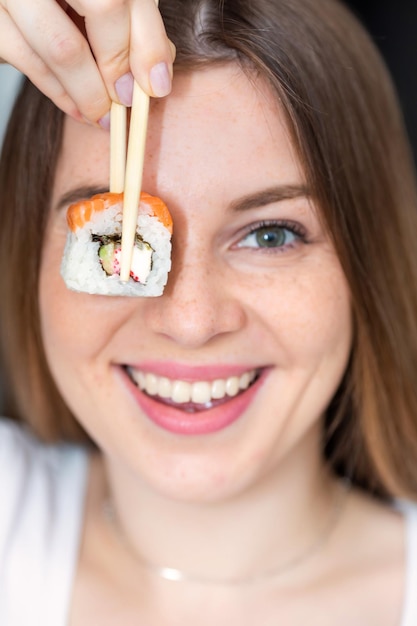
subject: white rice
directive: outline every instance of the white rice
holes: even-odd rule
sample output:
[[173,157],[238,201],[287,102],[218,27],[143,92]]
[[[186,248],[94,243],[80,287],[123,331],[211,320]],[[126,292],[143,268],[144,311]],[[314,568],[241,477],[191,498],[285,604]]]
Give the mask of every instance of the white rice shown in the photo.
[[153,248],[152,261],[152,269],[145,285],[131,279],[127,282],[121,282],[119,275],[108,276],[101,265],[98,253],[101,244],[92,240],[92,235],[114,235],[121,234],[121,205],[116,205],[97,213],[93,214],[91,221],[85,224],[84,228],[79,228],[75,232],[69,231],[61,265],[61,274],[68,288],[76,291],[102,295],[127,296],[161,296],[171,267],[171,234],[157,218],[149,213],[145,204],[141,204],[137,224],[137,233]]

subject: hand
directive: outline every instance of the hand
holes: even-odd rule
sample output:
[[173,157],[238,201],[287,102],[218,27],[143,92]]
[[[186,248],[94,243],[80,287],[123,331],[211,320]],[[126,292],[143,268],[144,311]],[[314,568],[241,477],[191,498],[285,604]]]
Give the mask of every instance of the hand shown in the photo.
[[50,0],[0,0],[0,61],[9,63],[28,76],[30,80],[62,110],[76,119],[83,119],[106,126],[111,100],[130,106],[133,81],[132,74],[147,93],[152,96],[163,96],[170,92],[175,47],[167,38],[161,16],[154,0]]

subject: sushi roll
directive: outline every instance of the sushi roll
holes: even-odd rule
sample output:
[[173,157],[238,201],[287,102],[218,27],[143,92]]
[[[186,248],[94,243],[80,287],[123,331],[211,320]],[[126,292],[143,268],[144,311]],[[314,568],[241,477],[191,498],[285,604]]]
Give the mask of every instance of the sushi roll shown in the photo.
[[171,265],[171,250],[172,218],[165,204],[161,199],[142,192],[140,198],[137,226],[129,281],[123,282],[119,279],[120,270],[123,194],[109,193],[99,194],[70,206],[67,211],[68,234],[61,266],[61,274],[68,288],[73,290],[92,294],[124,296],[160,296],[163,292]]

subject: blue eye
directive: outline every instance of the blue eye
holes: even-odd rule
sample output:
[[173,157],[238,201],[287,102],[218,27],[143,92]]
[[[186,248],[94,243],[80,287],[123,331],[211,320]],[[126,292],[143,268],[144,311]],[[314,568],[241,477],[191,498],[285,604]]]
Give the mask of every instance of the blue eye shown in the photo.
[[269,225],[260,225],[249,233],[238,243],[238,247],[260,248],[267,249],[281,248],[293,244],[299,237],[293,230],[282,225],[276,224],[271,224]]

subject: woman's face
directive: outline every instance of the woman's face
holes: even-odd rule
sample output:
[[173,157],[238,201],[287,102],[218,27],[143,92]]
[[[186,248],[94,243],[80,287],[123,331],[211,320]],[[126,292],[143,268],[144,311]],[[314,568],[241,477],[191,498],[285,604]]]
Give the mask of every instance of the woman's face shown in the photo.
[[[43,337],[50,367],[61,393],[77,418],[112,460],[165,494],[179,498],[215,500],[238,493],[289,467],[314,464],[319,456],[321,418],[345,371],[351,344],[351,313],[347,285],[334,250],[321,225],[281,113],[265,85],[250,80],[234,66],[177,75],[173,95],[152,104],[148,134],[143,189],[165,199],[174,219],[172,270],[163,296],[156,298],[130,298],[87,295],[67,290],[59,271],[66,235],[64,196],[82,187],[106,188],[108,184],[109,138],[105,132],[67,119],[62,153],[58,166],[54,199],[41,267],[40,300]],[[153,394],[156,389],[168,389],[168,400]],[[141,391],[135,383],[144,376],[148,387]]]

